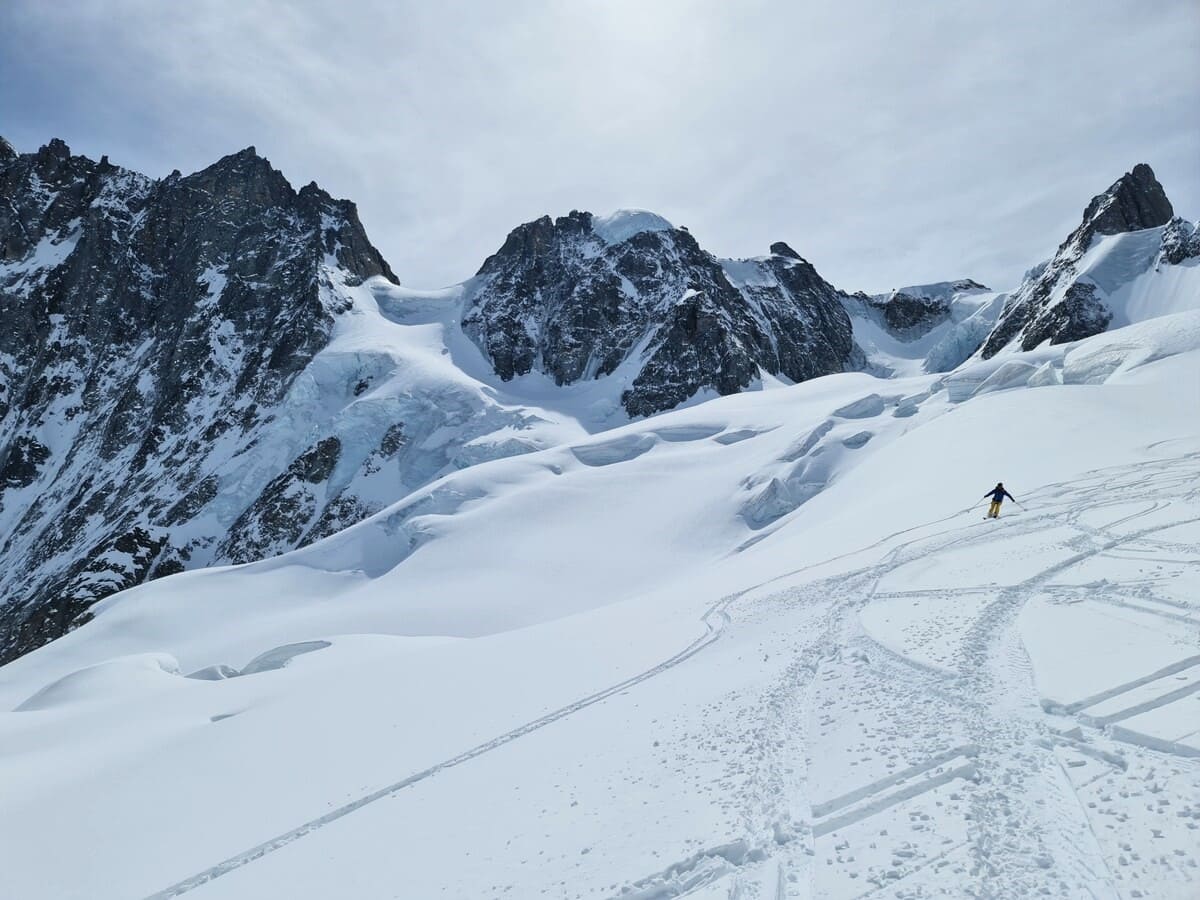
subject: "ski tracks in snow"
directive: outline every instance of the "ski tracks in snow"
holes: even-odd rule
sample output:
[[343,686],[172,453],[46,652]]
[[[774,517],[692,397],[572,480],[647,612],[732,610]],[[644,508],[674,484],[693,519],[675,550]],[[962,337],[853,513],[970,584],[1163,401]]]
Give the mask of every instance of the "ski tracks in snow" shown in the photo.
[[[943,820],[957,799],[967,840],[931,861],[964,895],[981,897],[1050,896],[1124,897],[1132,882],[1117,871],[1137,853],[1117,854],[1097,836],[1095,802],[1081,797],[1057,750],[1064,746],[1098,761],[1104,779],[1125,774],[1126,756],[1108,749],[1110,734],[1091,737],[1066,729],[1044,710],[1033,684],[1031,665],[1015,623],[1021,610],[1050,581],[1085,562],[1131,545],[1150,546],[1156,533],[1199,521],[1200,516],[1178,515],[1139,529],[1137,520],[1166,511],[1180,498],[1172,493],[1197,481],[1197,458],[1193,456],[1097,473],[1078,483],[1053,484],[1039,491],[1038,509],[1004,524],[1005,532],[919,539],[890,553],[892,572],[919,556],[925,558],[981,541],[1001,540],[1060,528],[1064,521],[1078,533],[1065,547],[1069,554],[1014,585],[996,589],[963,636],[955,667],[948,672],[876,643],[863,629],[855,613],[874,599],[874,590],[845,613],[841,640],[854,666],[833,667],[827,677],[838,688],[825,703],[849,696],[860,713],[872,707],[885,732],[867,736],[908,746],[911,757],[928,753],[927,762],[859,790],[881,795],[858,814],[814,820],[815,837],[860,823],[872,814],[961,778],[966,784],[936,801]],[[851,882],[864,874],[872,886],[920,896],[935,889],[907,854],[855,870],[847,831],[826,861],[850,877],[816,880],[817,894],[857,895]],[[1098,528],[1081,523],[1081,516],[1143,499],[1154,494],[1153,501]],[[1190,682],[1114,715],[1121,719],[1195,693],[1197,689]],[[1166,880],[1189,876],[1182,860],[1164,855],[1154,860]],[[1121,693],[1190,667],[1191,660],[1107,693]],[[829,715],[823,738],[843,748]],[[916,598],[945,592],[915,590],[886,596]],[[937,743],[962,742],[957,749],[932,752]],[[1190,785],[1200,785],[1200,766],[1190,770]],[[901,774],[909,784],[903,791],[892,790]],[[1185,545],[1194,566],[1200,547]],[[1170,611],[1169,616],[1192,623],[1188,616]],[[971,761],[948,766],[955,755]],[[869,741],[850,748],[870,752]],[[860,828],[854,838],[861,841],[868,830]],[[881,829],[869,846],[877,850]],[[954,844],[954,837],[942,836],[942,844]],[[938,724],[930,729],[930,707]]]
[[[1186,799],[1200,793],[1200,763],[1192,764],[1189,747],[1131,734],[1115,723],[1200,693],[1200,666],[1193,657],[1072,705],[1076,721],[1098,730],[1085,734],[1039,697],[1016,620],[1031,598],[1063,591],[1060,577],[1100,557],[1117,558],[1131,547],[1175,552],[1195,567],[1200,546],[1156,536],[1200,520],[1194,511],[1200,456],[1194,455],[1093,473],[1077,481],[1044,486],[1026,501],[1033,509],[1000,522],[930,532],[931,522],[888,550],[879,562],[837,576],[743,597],[737,609],[740,621],[755,610],[823,608],[822,626],[795,635],[795,662],[760,701],[765,747],[775,749],[743,796],[747,835],[763,834],[791,815],[789,841],[759,840],[760,853],[693,882],[656,879],[635,883],[655,897],[683,896],[729,874],[731,895],[743,898],[846,896],[1137,897],[1150,883],[1166,888],[1162,896],[1186,896],[1198,873],[1185,855],[1143,840],[1172,825],[1185,843],[1199,813]],[[980,601],[949,666],[934,665],[878,643],[864,629],[859,613],[879,598],[953,600],[968,594]],[[907,565],[980,545],[1044,535],[1054,558],[1015,584],[889,592],[880,583]],[[1152,595],[1124,605],[1123,582],[1088,586],[1089,599],[1163,617],[1200,635],[1192,607]],[[836,792],[826,785],[855,770],[879,772]],[[1142,846],[1131,845],[1130,807],[1142,806]],[[794,769],[805,773],[799,785],[779,776]],[[1162,790],[1171,779],[1183,791],[1173,799]]]
[[[937,893],[936,885],[956,884],[957,896],[1122,896],[1110,851],[1097,837],[1094,818],[1056,752],[1067,745],[1098,761],[1101,779],[1122,768],[1125,757],[1078,733],[1065,733],[1039,702],[1015,620],[1027,602],[1060,574],[1091,559],[1126,547],[1154,547],[1155,534],[1200,518],[1173,517],[1138,530],[1130,526],[1194,495],[1200,456],[1195,454],[1140,466],[1096,472],[1076,481],[1047,485],[1026,498],[1033,510],[997,523],[962,525],[964,511],[896,533],[864,548],[807,566],[724,598],[704,612],[705,632],[673,656],[637,674],[322,815],[161,890],[146,900],[174,898],[242,867],[364,807],[594,705],[691,659],[719,639],[736,601],[740,614],[769,616],[802,609],[803,632],[787,635],[792,660],[758,702],[741,710],[761,757],[739,789],[745,832],[625,886],[617,897],[669,898],[728,884],[727,897],[867,896],[887,890],[918,897]],[[988,542],[1063,528],[1074,529],[1067,555],[1013,586],[891,592],[879,590],[883,580],[911,562]],[[993,594],[965,632],[952,671],[929,664],[877,643],[863,628],[858,613],[880,597]],[[824,788],[822,753],[844,771],[859,767],[883,772],[837,792]],[[888,547],[881,560],[851,571],[806,581],[807,574]],[[1143,507],[1097,527],[1081,517],[1141,500]],[[1188,609],[1149,602],[1151,609],[1193,625]],[[1200,547],[1162,542],[1195,563]]]
[[702,616],[705,632],[682,650],[647,670],[553,711],[459,754],[336,808],[322,815],[148,896],[145,900],[165,900],[182,895],[290,844],[374,802],[396,794],[442,772],[456,767],[602,701],[664,672],[691,658],[718,639],[722,630],[731,621],[726,609],[739,594],[727,596],[710,607]]
[[[826,560],[817,562],[721,598],[701,616],[705,632],[680,651],[643,672],[573,702],[459,754],[349,802],[147,896],[144,900],[166,900],[186,894],[220,877],[256,861],[375,802],[381,800],[565,718],[657,676],[694,657],[717,640],[730,620],[729,607],[746,595],[842,559],[858,556],[886,544],[899,536],[958,518],[958,512],[933,522],[918,525],[882,539],[869,546]],[[704,851],[638,883],[648,884],[666,879],[686,886],[680,890],[657,891],[646,896],[669,897],[714,881],[745,864],[768,857],[767,851],[737,841]],[[776,693],[788,694],[798,690],[815,669],[815,661],[799,661],[791,667],[792,683],[777,686]],[[792,720],[780,741],[795,744],[803,730]],[[792,839],[783,832],[787,826],[783,821],[771,824],[778,843],[786,843]],[[775,707],[784,718],[796,715],[791,703],[776,702]],[[819,657],[821,641],[809,641]],[[780,873],[780,896],[787,896],[782,884],[786,876]],[[695,879],[688,874],[697,867],[704,871]],[[779,732],[781,717],[768,726]],[[882,567],[872,567],[871,573],[882,574]],[[795,765],[782,767],[795,775]],[[739,853],[722,852],[731,846]]]

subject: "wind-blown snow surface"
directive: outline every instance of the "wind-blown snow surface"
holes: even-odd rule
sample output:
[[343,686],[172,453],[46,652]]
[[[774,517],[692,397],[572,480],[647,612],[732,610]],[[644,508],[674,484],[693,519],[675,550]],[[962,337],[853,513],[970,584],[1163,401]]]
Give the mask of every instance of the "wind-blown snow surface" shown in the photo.
[[[93,622],[0,670],[0,762],[0,895],[25,898],[628,897],[1195,897],[1200,816],[1200,312],[1184,311],[1081,342],[969,364],[955,373],[882,380],[856,373],[719,399],[523,456],[486,462],[444,478],[357,526],[273,561],[177,575],[103,600]],[[1023,504],[992,522],[967,509],[1000,477]]]
[[668,220],[650,211],[637,209],[619,209],[608,215],[593,217],[592,228],[606,243],[617,244],[627,240],[636,234],[648,231],[663,231],[675,228]]

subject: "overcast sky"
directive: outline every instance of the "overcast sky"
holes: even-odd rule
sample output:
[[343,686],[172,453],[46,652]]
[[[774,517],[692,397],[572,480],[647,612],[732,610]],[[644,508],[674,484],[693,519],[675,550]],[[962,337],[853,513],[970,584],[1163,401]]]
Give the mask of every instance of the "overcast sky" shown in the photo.
[[1180,215],[1200,218],[1200,3],[1192,0],[1126,0],[899,3],[888,0],[690,0],[567,0],[536,2],[284,2],[280,0],[55,0],[3,0],[0,4],[0,133],[24,152],[60,136],[76,151],[161,177],[176,167],[187,173],[252,143],[298,186],[311,180],[357,203],[368,232],[406,285],[431,288],[470,276],[516,224],[547,214],[642,206],[690,228],[704,247],[721,256],[761,255],[774,240],[786,240],[840,288],[877,290],[968,275],[998,288],[1012,286],[1026,268],[1051,254],[1092,197],[1140,160],[1151,163]]

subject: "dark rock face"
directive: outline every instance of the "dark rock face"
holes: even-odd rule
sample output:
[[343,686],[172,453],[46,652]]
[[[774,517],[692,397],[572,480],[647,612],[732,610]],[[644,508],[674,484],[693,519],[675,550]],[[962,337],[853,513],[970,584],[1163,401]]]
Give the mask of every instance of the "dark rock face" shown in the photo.
[[913,340],[920,337],[948,318],[951,313],[951,302],[957,294],[989,290],[985,286],[971,279],[959,280],[899,289],[887,294],[869,295],[860,292],[849,296],[848,300],[856,303],[900,340]]
[[[197,553],[211,562],[213,540],[224,530],[217,520],[235,510],[215,511],[223,471],[257,442],[298,375],[328,342],[334,321],[346,304],[330,286],[331,271],[345,285],[378,275],[394,281],[390,268],[364,235],[353,204],[333,199],[314,184],[297,191],[251,147],[193,175],[154,180],[109,164],[74,155],[57,139],[32,154],[19,155],[0,143],[0,354],[0,664],[66,631],[99,597],[192,564]],[[329,442],[316,443],[316,456],[278,463],[303,482],[329,458]],[[246,506],[265,511],[278,489],[272,481],[261,498],[245,497]],[[236,528],[225,540],[230,559],[245,557]],[[214,521],[206,529],[182,527],[206,514]]]
[[702,250],[686,230],[659,226],[607,239],[594,229],[592,214],[577,211],[556,220],[545,217],[514,229],[498,252],[486,261],[468,290],[462,325],[505,381],[538,370],[562,385],[615,373],[623,367],[631,380],[621,401],[631,415],[642,416],[668,409],[707,389],[725,395],[746,388],[762,370],[798,381],[846,369],[853,352],[850,322],[837,292],[786,244],[773,244],[770,258],[748,261],[723,261]]
[[915,296],[901,292],[894,295],[883,308],[884,318],[889,329],[898,332],[907,332],[917,329],[926,331],[947,318],[949,314],[949,302],[942,297],[930,298]]
[[1169,223],[1164,232],[1161,254],[1162,260],[1171,265],[1178,265],[1189,259],[1200,257],[1200,227],[1175,216]]
[[1085,226],[1090,224],[1093,233],[1105,235],[1117,234],[1165,225],[1174,215],[1171,204],[1149,165],[1143,163],[1137,165],[1116,182],[1104,193],[1094,198],[1085,210],[1083,220]]
[[244,511],[234,524],[218,552],[218,556],[237,563],[253,561],[271,555],[281,537],[288,544],[299,545],[307,526],[322,509],[320,490],[329,479],[338,461],[342,446],[338,437],[330,436],[321,441],[293,461],[286,471],[271,481],[251,506]]
[[1029,277],[1009,299],[995,327],[984,343],[981,354],[987,359],[1018,338],[1022,350],[1030,350],[1047,340],[1054,344],[1074,341],[1102,332],[1112,319],[1112,314],[1092,286],[1073,283],[1079,262],[1097,236],[1118,234],[1166,225],[1173,217],[1172,207],[1149,165],[1139,164],[1090,202],[1085,210],[1082,223],[1063,243],[1052,260]]
[[1048,309],[1033,321],[1027,329],[1022,348],[1029,349],[1037,346],[1047,339],[1053,344],[1075,341],[1103,332],[1114,316],[1098,298],[1096,286],[1085,282],[1075,282],[1068,286],[1061,301]]

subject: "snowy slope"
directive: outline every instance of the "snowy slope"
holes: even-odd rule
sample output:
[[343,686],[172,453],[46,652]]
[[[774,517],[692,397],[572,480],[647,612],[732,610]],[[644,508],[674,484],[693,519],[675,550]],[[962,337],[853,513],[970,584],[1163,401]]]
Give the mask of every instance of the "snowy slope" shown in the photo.
[[[105,599],[89,624],[0,670],[0,865],[6,896],[35,897],[734,897],[965,896],[1193,896],[1200,881],[1193,854],[1200,809],[1198,646],[1200,312],[1193,308],[1080,342],[899,379],[849,374],[720,399],[448,475],[356,526],[271,561],[177,575]],[[428,369],[437,367],[438,304],[391,289],[372,296],[409,350],[429,335]],[[999,476],[1024,504],[991,523],[968,509]]]
[[1195,308],[1200,292],[1200,257],[1192,257],[1172,266],[1161,257],[1163,242],[1169,225],[1098,238],[1079,262],[1077,280],[1095,285],[1113,316],[1110,327],[1115,328],[1156,317]]

